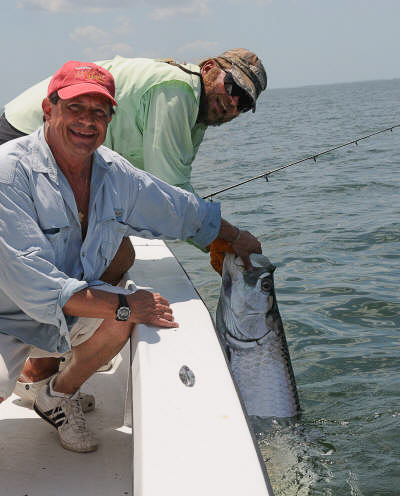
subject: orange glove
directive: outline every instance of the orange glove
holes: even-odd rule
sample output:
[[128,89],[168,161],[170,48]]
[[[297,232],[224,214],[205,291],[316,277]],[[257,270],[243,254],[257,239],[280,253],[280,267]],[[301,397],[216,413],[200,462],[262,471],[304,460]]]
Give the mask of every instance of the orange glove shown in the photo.
[[210,254],[210,262],[215,271],[222,275],[222,270],[225,253],[235,253],[230,243],[220,238],[216,238],[209,246]]

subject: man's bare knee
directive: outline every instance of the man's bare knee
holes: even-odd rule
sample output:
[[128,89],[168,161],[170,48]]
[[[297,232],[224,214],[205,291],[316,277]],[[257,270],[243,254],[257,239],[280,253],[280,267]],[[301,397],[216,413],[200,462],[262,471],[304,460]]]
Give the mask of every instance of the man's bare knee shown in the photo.
[[103,281],[113,285],[117,285],[124,275],[129,269],[133,265],[135,258],[135,251],[129,238],[123,238],[121,243],[116,254],[111,262],[109,266],[103,274],[100,279]]
[[86,341],[77,346],[72,346],[72,357],[75,359],[82,356],[82,351],[85,356],[89,352],[90,355],[95,349],[95,353],[99,354],[103,353],[107,354],[107,350],[116,349],[115,355],[119,352],[128,340],[134,327],[133,323],[117,322],[114,320],[103,320],[103,322],[93,335]]
[[[125,324],[120,323],[120,325],[114,326],[116,325],[111,325],[108,327],[109,333],[109,339],[115,344],[119,343],[123,345],[127,342],[130,337],[135,327],[135,325],[123,323]],[[114,320],[113,322],[111,324],[114,324]]]

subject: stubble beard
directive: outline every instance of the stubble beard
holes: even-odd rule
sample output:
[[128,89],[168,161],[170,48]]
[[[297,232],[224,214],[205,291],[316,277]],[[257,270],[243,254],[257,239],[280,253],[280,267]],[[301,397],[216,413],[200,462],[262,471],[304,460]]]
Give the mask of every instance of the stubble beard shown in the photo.
[[216,98],[208,95],[213,95],[214,84],[218,77],[220,72],[219,68],[214,68],[204,76],[202,76],[202,89],[201,93],[199,111],[197,121],[204,124],[208,126],[219,126],[224,123],[223,117],[216,119],[209,115],[210,102],[210,98]]

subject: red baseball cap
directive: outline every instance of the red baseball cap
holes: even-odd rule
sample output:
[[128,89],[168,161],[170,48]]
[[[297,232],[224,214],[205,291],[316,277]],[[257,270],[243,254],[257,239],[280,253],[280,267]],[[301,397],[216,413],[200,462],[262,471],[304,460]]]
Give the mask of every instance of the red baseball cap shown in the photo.
[[118,105],[114,98],[115,94],[115,88],[114,79],[111,73],[107,70],[93,63],[74,61],[69,61],[62,66],[54,75],[51,80],[48,87],[48,96],[57,91],[61,99],[70,99],[81,95],[94,93],[103,95],[109,99],[114,106]]

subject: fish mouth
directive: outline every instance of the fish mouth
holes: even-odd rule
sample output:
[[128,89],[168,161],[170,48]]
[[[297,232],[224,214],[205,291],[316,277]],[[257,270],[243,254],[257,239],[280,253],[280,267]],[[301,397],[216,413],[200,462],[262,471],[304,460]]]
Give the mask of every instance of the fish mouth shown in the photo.
[[264,311],[260,312],[248,312],[247,311],[246,316],[258,316],[262,315],[266,316],[266,312]]
[[229,336],[228,341],[236,343],[251,344],[258,343],[256,344],[261,344],[261,341],[272,332],[272,329],[266,329],[266,333],[261,336],[257,337],[238,337],[237,335],[233,335],[229,330],[226,331],[226,335]]
[[[229,334],[239,340],[250,341],[256,341],[262,338],[271,332],[273,332],[273,328],[267,325],[265,321],[265,314],[256,313],[254,314],[247,314],[245,318],[243,319],[234,318],[230,320],[232,329],[232,331],[227,331]],[[257,317],[256,319],[253,317]]]

